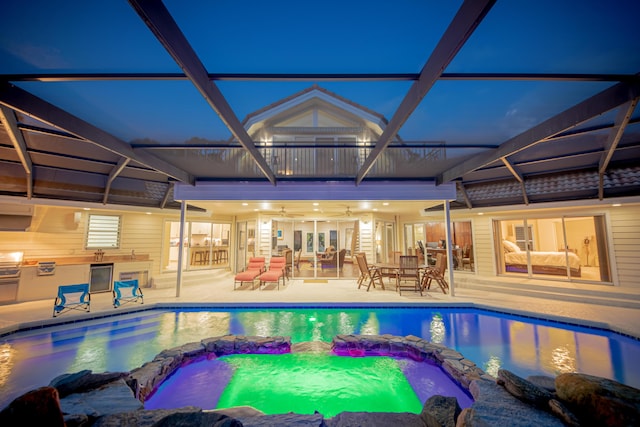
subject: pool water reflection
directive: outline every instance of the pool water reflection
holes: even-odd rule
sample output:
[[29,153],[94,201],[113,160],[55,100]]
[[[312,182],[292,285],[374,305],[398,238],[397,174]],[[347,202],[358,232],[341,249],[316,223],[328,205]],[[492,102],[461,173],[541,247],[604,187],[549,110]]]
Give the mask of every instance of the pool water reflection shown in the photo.
[[467,308],[411,308],[217,308],[161,310],[153,309],[135,313],[10,334],[0,339],[0,408],[20,394],[47,384],[57,375],[89,369],[95,372],[114,371],[127,371],[142,365],[163,350],[205,338],[230,334],[268,336],[290,336],[292,343],[311,341],[330,341],[337,334],[388,334],[401,336],[412,335],[456,349],[488,373],[495,374],[500,367],[524,377],[535,374],[555,375],[562,372],[575,371],[612,379],[640,389],[640,370],[636,362],[640,357],[640,341],[611,332]]

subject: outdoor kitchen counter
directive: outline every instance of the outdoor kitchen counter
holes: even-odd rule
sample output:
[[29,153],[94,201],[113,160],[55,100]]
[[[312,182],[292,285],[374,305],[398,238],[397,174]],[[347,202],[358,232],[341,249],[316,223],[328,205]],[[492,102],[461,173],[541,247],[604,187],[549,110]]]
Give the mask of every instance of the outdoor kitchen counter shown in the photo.
[[[132,278],[138,278],[142,287],[148,286],[152,264],[148,254],[136,255],[134,260],[130,255],[119,255],[105,256],[98,262],[94,256],[74,257],[63,257],[41,258],[37,260],[27,260],[22,263],[16,298],[16,302],[21,302],[39,300],[51,298],[53,300],[57,294],[58,286],[86,283],[91,283],[91,267],[98,265],[113,265],[111,284],[105,290],[111,290],[113,280],[124,280]],[[39,262],[55,262],[55,268],[49,273],[39,268]]]
[[37,266],[39,262],[55,262],[57,266],[66,265],[79,265],[84,264],[107,263],[127,262],[146,261],[150,261],[149,254],[136,254],[134,258],[129,254],[123,254],[121,255],[104,255],[100,261],[97,260],[95,256],[81,256],[59,257],[40,257],[37,259],[25,259],[22,263],[22,267]]

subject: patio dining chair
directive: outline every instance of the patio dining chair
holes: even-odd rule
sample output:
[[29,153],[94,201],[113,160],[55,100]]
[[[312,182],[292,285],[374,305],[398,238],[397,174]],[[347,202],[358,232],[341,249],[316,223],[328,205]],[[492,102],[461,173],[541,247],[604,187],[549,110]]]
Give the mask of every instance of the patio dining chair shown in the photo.
[[[414,255],[401,255],[399,258],[399,267],[396,274],[396,288],[401,296],[403,289],[408,290],[412,290],[418,292],[422,295],[422,290],[420,272],[418,256]],[[405,283],[410,283],[410,286]]]
[[365,256],[360,254],[356,254],[356,260],[360,271],[360,275],[358,279],[358,290],[366,281],[367,287],[367,291],[369,291],[371,286],[376,287],[376,280],[384,291],[384,284],[382,279],[382,275],[380,271],[377,267],[368,265]]
[[447,293],[449,286],[445,279],[444,274],[447,267],[447,259],[445,254],[439,253],[436,256],[436,263],[435,265],[424,270],[422,281],[421,288],[425,290],[429,290],[432,282],[435,281],[439,286],[444,294],[448,294]]

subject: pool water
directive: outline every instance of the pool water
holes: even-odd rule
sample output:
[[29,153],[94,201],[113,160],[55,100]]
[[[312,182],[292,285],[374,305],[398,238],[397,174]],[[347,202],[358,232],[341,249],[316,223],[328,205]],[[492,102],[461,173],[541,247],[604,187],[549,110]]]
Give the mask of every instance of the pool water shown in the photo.
[[165,381],[145,403],[145,409],[169,409],[192,405],[205,409],[217,409],[235,406],[251,406],[267,414],[292,413],[313,414],[316,410],[328,418],[344,411],[391,412],[404,412],[421,413],[423,402],[433,395],[455,396],[462,408],[470,406],[472,399],[437,366],[431,364],[379,356],[357,358],[313,353],[294,353],[281,355],[231,355],[212,360],[201,360],[183,367]]
[[407,307],[403,308],[347,307],[323,308],[220,308],[151,309],[119,316],[103,318],[14,333],[0,338],[0,409],[21,394],[47,384],[58,375],[88,369],[96,372],[132,370],[151,360],[163,350],[206,338],[231,334],[265,336],[290,336],[292,343],[311,341],[330,341],[337,334],[388,334],[400,336],[413,335],[455,349],[490,374],[496,375],[498,368],[508,369],[523,377],[530,375],[554,375],[564,372],[580,372],[612,379],[640,389],[640,341],[613,332],[468,308]]

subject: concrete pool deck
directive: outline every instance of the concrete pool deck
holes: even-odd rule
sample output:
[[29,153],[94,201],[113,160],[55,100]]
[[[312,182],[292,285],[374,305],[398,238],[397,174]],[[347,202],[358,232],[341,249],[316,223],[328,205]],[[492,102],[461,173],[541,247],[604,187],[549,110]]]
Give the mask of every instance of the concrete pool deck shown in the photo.
[[[65,313],[55,318],[51,317],[55,294],[50,299],[11,304],[0,306],[0,334],[5,334],[19,329],[86,319],[96,316],[116,314],[160,304],[208,305],[215,304],[330,304],[343,303],[347,304],[440,305],[454,305],[458,304],[509,312],[609,329],[640,339],[640,308],[569,301],[552,294],[545,298],[517,295],[459,287],[455,289],[455,296],[444,295],[439,288],[433,288],[421,297],[418,293],[404,291],[400,296],[393,286],[387,286],[385,291],[378,287],[367,292],[365,288],[357,289],[355,279],[331,280],[326,283],[317,283],[301,278],[294,278],[278,290],[274,285],[268,285],[260,290],[252,290],[247,284],[234,290],[232,273],[214,270],[208,283],[183,285],[177,298],[175,288],[143,288],[145,305],[129,304],[113,309],[111,292],[95,293],[91,295],[91,313],[75,311]],[[566,284],[571,288],[591,286],[585,285]],[[621,298],[626,297],[621,290]]]

